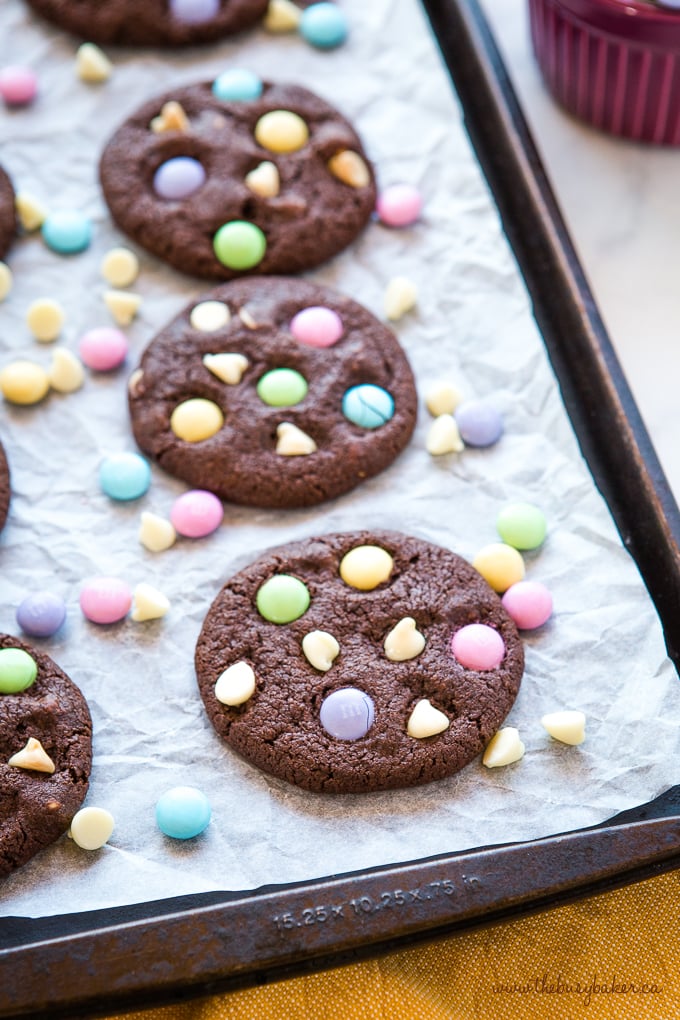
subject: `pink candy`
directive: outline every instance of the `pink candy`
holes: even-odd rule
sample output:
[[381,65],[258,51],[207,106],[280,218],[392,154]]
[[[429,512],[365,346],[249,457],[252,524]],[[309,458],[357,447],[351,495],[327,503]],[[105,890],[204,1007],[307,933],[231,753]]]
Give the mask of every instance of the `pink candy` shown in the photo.
[[109,371],[118,367],[124,362],[128,352],[128,344],[127,339],[121,331],[111,327],[94,328],[85,333],[80,340],[79,347],[80,357],[87,367],[96,371]]
[[131,608],[133,596],[130,588],[125,582],[115,577],[101,576],[89,580],[81,590],[80,599],[80,607],[85,617],[92,622],[99,624],[109,624],[117,622],[123,619]]
[[0,72],[0,95],[8,106],[21,106],[30,104],[35,99],[37,92],[37,77],[30,68],[14,65],[3,68]]
[[204,537],[215,531],[221,524],[224,514],[222,503],[213,493],[202,490],[191,490],[178,498],[173,505],[170,514],[170,520],[177,533],[185,537],[194,538]]
[[326,348],[331,346],[339,340],[343,334],[343,324],[339,315],[331,309],[321,306],[312,306],[298,312],[291,321],[290,328],[292,334],[299,342],[316,348]]
[[505,644],[500,634],[492,627],[482,624],[472,624],[463,627],[454,635],[451,644],[453,655],[464,668],[485,671],[497,668],[503,660],[505,653]]
[[422,208],[422,196],[416,187],[408,184],[397,184],[388,187],[380,193],[377,200],[376,209],[379,218],[385,225],[393,227],[401,227],[410,225],[418,221]]
[[520,581],[511,586],[502,597],[502,604],[519,629],[530,630],[542,626],[551,616],[553,606],[551,594],[545,586],[538,582],[526,581]]

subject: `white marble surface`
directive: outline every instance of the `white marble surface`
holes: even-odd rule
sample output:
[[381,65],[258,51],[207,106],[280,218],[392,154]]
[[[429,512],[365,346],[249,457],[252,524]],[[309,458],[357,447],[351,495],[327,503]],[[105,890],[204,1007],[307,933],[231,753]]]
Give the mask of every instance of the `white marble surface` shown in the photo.
[[680,149],[646,146],[607,136],[573,119],[554,102],[545,87],[531,49],[527,0],[480,0],[497,41],[600,310],[630,386],[675,495],[680,501],[680,445],[677,441],[680,413],[677,389],[680,366]]

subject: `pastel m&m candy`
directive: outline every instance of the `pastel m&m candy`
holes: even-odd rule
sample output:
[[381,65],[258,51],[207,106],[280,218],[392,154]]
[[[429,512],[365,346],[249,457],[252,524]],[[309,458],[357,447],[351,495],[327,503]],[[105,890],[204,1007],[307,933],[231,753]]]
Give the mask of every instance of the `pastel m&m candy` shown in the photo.
[[455,417],[461,437],[466,445],[476,447],[487,447],[496,443],[500,438],[503,432],[503,421],[499,412],[488,402],[480,400],[470,400],[460,404],[455,411]]
[[537,548],[544,542],[547,528],[545,516],[539,508],[530,503],[512,503],[503,508],[498,516],[496,524],[499,535],[505,543],[519,550],[532,550]]
[[207,797],[197,788],[186,786],[179,786],[169,790],[160,797],[156,805],[156,821],[159,828],[165,835],[177,839],[188,839],[196,837],[206,829],[211,819],[211,808]]
[[66,607],[63,599],[48,591],[39,591],[25,597],[18,606],[16,612],[16,619],[19,626],[27,635],[37,637],[49,637],[55,634],[63,624],[66,616]]
[[19,359],[5,366],[0,372],[0,391],[5,399],[12,403],[26,406],[35,404],[42,400],[49,392],[50,382],[48,374],[39,364],[23,359]]
[[206,173],[201,163],[192,157],[180,156],[168,160],[161,164],[156,171],[153,178],[153,188],[158,196],[167,200],[182,200],[189,197],[202,187],[206,179]]
[[170,423],[171,430],[177,437],[187,442],[199,442],[207,439],[219,432],[224,423],[224,416],[218,405],[211,401],[204,398],[191,398],[176,406],[171,416]]
[[204,537],[214,532],[222,523],[224,511],[221,501],[213,493],[202,490],[191,490],[178,497],[171,509],[170,520],[177,533],[185,537],[196,538]]
[[111,624],[122,620],[128,613],[131,607],[133,595],[129,586],[123,581],[117,578],[108,576],[94,577],[86,583],[81,590],[79,602],[84,616],[93,623],[102,624]]
[[132,452],[121,452],[107,456],[99,467],[99,481],[102,491],[112,499],[120,501],[128,501],[138,499],[146,493],[151,481],[151,471],[149,463],[139,454]]
[[77,211],[66,210],[49,213],[42,224],[41,231],[42,237],[46,245],[53,251],[59,254],[75,254],[83,251],[90,245],[92,234],[92,225],[88,217]]
[[530,581],[519,581],[508,588],[502,598],[502,604],[519,629],[524,630],[531,630],[542,626],[551,617],[553,606],[552,597],[548,589],[540,582]]
[[254,136],[259,145],[275,153],[286,154],[299,151],[306,145],[309,138],[309,130],[304,120],[296,113],[286,110],[273,110],[260,117],[255,127]]
[[422,198],[418,188],[408,184],[395,184],[384,189],[377,198],[376,209],[380,221],[387,226],[398,227],[408,226],[416,222],[420,215],[422,208]]
[[12,647],[0,648],[0,694],[7,694],[18,693],[25,690],[33,684],[37,676],[37,664],[34,658],[22,649]]
[[375,709],[372,699],[364,692],[356,688],[350,687],[337,690],[328,695],[321,704],[320,713],[320,722],[324,729],[334,738],[346,740],[356,740],[364,737],[374,722]]
[[484,578],[493,590],[499,593],[505,592],[512,585],[524,579],[525,571],[524,562],[521,555],[515,548],[503,543],[491,543],[481,549],[473,559],[472,565]]
[[293,406],[301,402],[308,392],[308,385],[304,377],[295,370],[287,368],[272,369],[263,375],[258,382],[256,389],[258,395],[265,404],[276,407],[286,407]]
[[212,92],[220,100],[226,102],[255,100],[261,96],[263,89],[262,79],[256,73],[244,68],[231,68],[218,76],[213,83]]
[[263,584],[257,592],[256,601],[257,608],[260,614],[265,620],[278,624],[290,623],[299,618],[307,611],[311,600],[308,588],[301,580],[289,575],[279,574],[273,576]]
[[347,585],[362,591],[368,591],[372,590],[389,579],[394,565],[393,557],[385,550],[378,546],[368,545],[363,545],[355,547],[346,553],[340,563],[339,572],[342,579]]
[[342,337],[344,328],[340,317],[334,310],[321,306],[312,306],[302,310],[295,315],[290,324],[291,333],[300,343],[317,348],[326,348],[332,346]]
[[108,372],[118,367],[124,362],[128,352],[128,342],[126,336],[118,329],[111,327],[102,327],[89,330],[81,337],[78,350],[83,363],[89,368],[95,371]]
[[205,23],[218,15],[220,8],[220,0],[169,0],[169,11],[173,18],[182,23],[192,25]]
[[17,65],[9,65],[0,70],[0,95],[8,107],[23,106],[32,103],[36,96],[38,87],[36,74],[30,68]]
[[299,30],[302,37],[311,45],[319,49],[326,50],[336,48],[346,41],[348,33],[348,24],[345,14],[335,3],[327,2],[316,2],[302,12],[299,24]]
[[394,414],[395,406],[393,397],[384,388],[371,384],[359,384],[347,390],[343,397],[342,404],[342,410],[345,417],[351,422],[359,427],[372,430],[380,427],[390,421]]
[[265,254],[267,245],[266,238],[262,230],[254,224],[236,220],[222,225],[217,231],[213,239],[213,246],[216,257],[225,267],[236,270],[244,270],[253,268],[261,262]]
[[471,624],[463,627],[454,634],[451,644],[453,655],[464,668],[481,671],[489,671],[497,668],[503,660],[505,653],[505,644],[500,634],[493,628],[484,624]]

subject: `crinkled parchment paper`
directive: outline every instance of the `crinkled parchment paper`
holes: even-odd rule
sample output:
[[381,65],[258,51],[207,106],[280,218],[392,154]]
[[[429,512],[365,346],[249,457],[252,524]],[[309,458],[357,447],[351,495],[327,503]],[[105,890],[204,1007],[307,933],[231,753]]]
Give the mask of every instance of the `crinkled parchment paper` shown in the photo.
[[[387,472],[338,501],[307,511],[278,513],[228,507],[220,532],[202,541],[181,540],[167,552],[151,555],[137,541],[141,510],[165,514],[184,487],[154,467],[151,490],[135,504],[115,504],[98,491],[97,468],[106,453],[134,448],[126,412],[126,379],[153,333],[207,286],[175,273],[144,254],[136,290],[143,296],[142,312],[129,330],[129,365],[115,374],[89,375],[81,392],[49,398],[35,408],[0,407],[0,432],[12,464],[12,515],[0,540],[1,630],[16,634],[15,607],[28,592],[47,587],[68,600],[67,624],[55,638],[38,642],[82,688],[94,718],[94,765],[87,803],[109,808],[117,822],[110,843],[98,853],[83,852],[65,837],[3,883],[2,913],[44,915],[213,890],[293,881],[497,842],[520,840],[587,825],[656,795],[673,782],[680,708],[680,689],[649,597],[578,452],[521,280],[461,122],[461,113],[417,0],[342,0],[353,28],[349,43],[332,54],[313,50],[298,37],[272,37],[259,30],[214,47],[182,53],[114,51],[115,73],[106,85],[80,83],[74,72],[75,40],[33,19],[19,0],[0,5],[0,64],[22,61],[40,73],[40,99],[30,110],[0,111],[1,159],[19,187],[56,208],[81,208],[93,218],[95,231],[91,250],[66,259],[48,251],[37,236],[20,239],[10,255],[16,286],[0,310],[1,364],[22,356],[49,365],[50,347],[33,341],[25,324],[25,310],[36,296],[57,297],[68,315],[61,343],[75,350],[82,331],[111,321],[102,300],[101,257],[123,239],[111,224],[98,187],[96,167],[101,146],[123,117],[149,96],[197,79],[210,79],[229,64],[247,65],[269,78],[297,80],[333,102],[357,125],[383,185],[406,180],[420,185],[426,202],[421,223],[399,232],[373,222],[352,248],[310,276],[338,288],[381,315],[385,284],[396,274],[412,278],[419,290],[418,308],[394,327],[412,362],[421,396],[433,380],[449,377],[469,396],[490,398],[504,414],[506,433],[497,447],[433,459],[423,449],[430,418],[423,406],[411,446]],[[395,528],[450,547],[467,558],[496,538],[495,519],[503,504],[519,498],[542,506],[550,526],[544,548],[526,557],[528,576],[548,584],[556,600],[554,618],[542,631],[525,637],[527,664],[522,690],[507,722],[520,728],[526,757],[511,767],[487,771],[478,759],[456,777],[416,789],[358,797],[311,795],[263,775],[220,743],[204,714],[194,680],[193,649],[205,614],[224,580],[270,546],[317,533],[374,526]],[[82,580],[99,573],[150,583],[168,595],[172,609],[163,621],[101,628],[84,620],[77,605]],[[193,784],[210,795],[214,817],[205,835],[184,844],[166,839],[155,826],[154,805],[161,792],[177,784]],[[552,742],[539,723],[542,713],[564,707],[583,709],[588,717],[588,740],[578,749]]]

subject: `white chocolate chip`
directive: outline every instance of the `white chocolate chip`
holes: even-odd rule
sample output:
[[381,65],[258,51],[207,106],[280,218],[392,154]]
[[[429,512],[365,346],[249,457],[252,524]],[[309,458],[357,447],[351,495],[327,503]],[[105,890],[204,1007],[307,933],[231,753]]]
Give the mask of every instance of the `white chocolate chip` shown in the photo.
[[37,341],[47,343],[55,340],[61,331],[65,318],[64,310],[58,302],[51,299],[41,298],[31,303],[26,316],[26,320],[28,327]]
[[137,314],[139,310],[142,300],[140,296],[126,291],[114,289],[104,292],[104,301],[115,322],[119,325],[124,326],[129,326]]
[[113,70],[113,66],[110,60],[99,47],[92,43],[86,42],[79,47],[76,54],[76,74],[80,80],[90,83],[102,83],[109,79]]
[[215,697],[223,704],[234,707],[242,704],[251,698],[256,688],[255,674],[251,666],[242,660],[228,667],[219,677],[215,686]]
[[517,761],[523,757],[525,748],[519,736],[518,730],[513,727],[506,727],[497,731],[487,746],[482,759],[483,764],[490,768],[508,765]]
[[159,552],[170,548],[176,540],[176,531],[171,522],[149,511],[144,511],[141,515],[141,524],[139,534],[139,539],[142,545],[151,552]]
[[193,328],[202,332],[212,332],[221,329],[229,324],[231,317],[229,307],[222,301],[209,300],[201,302],[194,306],[190,314],[190,324]]
[[15,205],[18,218],[23,229],[27,233],[32,233],[41,227],[47,216],[47,208],[34,196],[27,192],[19,191],[15,197]]
[[392,661],[406,661],[414,658],[422,652],[426,643],[425,637],[417,629],[415,620],[411,617],[405,617],[398,622],[385,638],[384,647],[386,657]]
[[461,438],[458,425],[454,417],[449,414],[441,414],[432,423],[428,431],[426,442],[427,452],[434,456],[442,455],[453,452],[461,452],[464,448],[464,444]]
[[272,33],[285,33],[294,31],[298,28],[301,16],[301,10],[290,0],[270,0],[263,22],[263,28]]
[[114,288],[126,288],[136,281],[139,271],[139,261],[135,253],[125,247],[116,247],[106,253],[101,264],[101,273],[105,280]]
[[433,706],[428,699],[422,699],[416,703],[407,725],[407,733],[411,738],[422,739],[444,732],[450,725],[448,717],[442,712]]
[[131,615],[131,619],[136,622],[142,622],[161,618],[169,611],[170,603],[165,595],[147,583],[140,583],[135,588],[133,594],[133,603]]
[[342,150],[330,158],[327,165],[330,172],[334,177],[350,187],[357,188],[367,187],[371,180],[370,171],[364,159],[357,153],[351,150]]
[[11,271],[7,265],[4,262],[0,262],[0,302],[4,301],[11,291],[13,283],[13,276]]
[[436,418],[444,414],[452,415],[462,400],[462,395],[458,389],[452,384],[447,382],[437,382],[428,389],[425,400],[426,406],[431,415]]
[[80,848],[91,851],[99,849],[107,843],[114,830],[114,819],[111,813],[102,808],[92,807],[86,807],[79,810],[73,817],[68,834]]
[[570,745],[578,745],[584,742],[586,718],[583,712],[572,710],[563,710],[544,715],[541,720],[542,725],[553,738]]
[[329,670],[340,651],[339,642],[329,633],[318,629],[305,635],[302,641],[302,649],[305,656],[311,665],[318,670],[325,672]]
[[240,381],[249,364],[248,359],[243,355],[236,353],[221,353],[213,355],[209,354],[203,356],[203,363],[210,372],[226,384],[237,385]]
[[417,289],[414,283],[406,277],[399,276],[390,280],[387,285],[384,298],[384,309],[386,317],[391,321],[396,321],[415,307],[417,300]]
[[275,164],[269,161],[263,161],[254,169],[247,174],[245,178],[245,183],[250,191],[264,198],[270,198],[278,196],[280,191],[280,179],[279,172]]
[[253,330],[258,328],[258,324],[250,312],[243,306],[239,311],[239,317],[244,325],[249,329]]
[[22,769],[41,772],[51,774],[55,773],[55,766],[38,739],[30,737],[24,748],[9,758],[8,765]]
[[61,347],[56,347],[52,353],[52,362],[48,372],[50,386],[59,393],[69,393],[74,392],[81,388],[84,382],[85,374],[82,362],[68,349]]
[[277,438],[276,453],[283,456],[299,456],[313,454],[317,449],[317,445],[311,437],[292,423],[284,422],[277,426]]
[[171,100],[163,105],[160,115],[152,119],[150,126],[152,132],[159,134],[168,131],[179,131],[184,132],[189,129],[189,120],[183,108],[177,101]]

